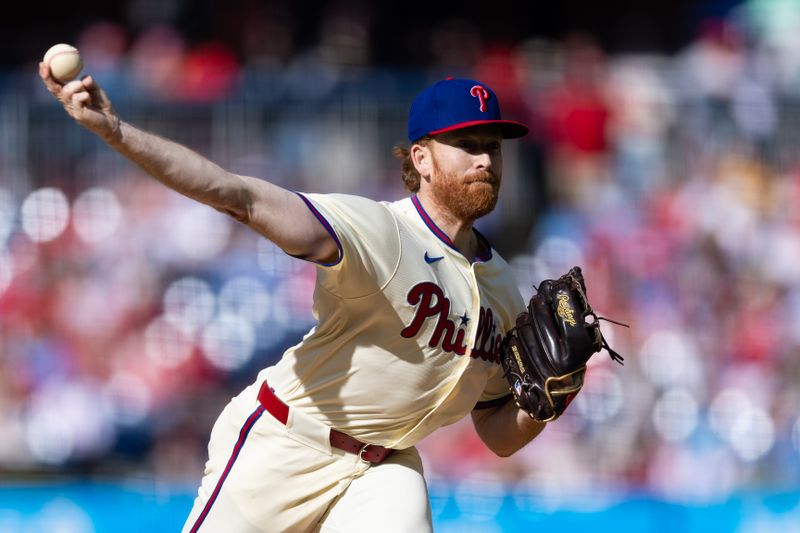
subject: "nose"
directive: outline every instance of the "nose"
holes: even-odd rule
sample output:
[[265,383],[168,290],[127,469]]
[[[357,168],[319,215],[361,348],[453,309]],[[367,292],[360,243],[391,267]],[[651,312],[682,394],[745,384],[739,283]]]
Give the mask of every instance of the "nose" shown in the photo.
[[479,169],[488,169],[492,167],[492,159],[488,152],[485,151],[474,155],[475,160],[474,161],[475,167]]

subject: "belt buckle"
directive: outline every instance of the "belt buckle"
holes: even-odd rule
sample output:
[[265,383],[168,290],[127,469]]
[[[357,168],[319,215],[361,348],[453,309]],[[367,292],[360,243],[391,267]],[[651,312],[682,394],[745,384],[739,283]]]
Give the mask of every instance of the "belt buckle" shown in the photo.
[[358,456],[360,460],[366,463],[372,463],[370,460],[366,459],[363,455],[364,453],[370,445],[371,444],[364,444],[361,448],[358,453]]

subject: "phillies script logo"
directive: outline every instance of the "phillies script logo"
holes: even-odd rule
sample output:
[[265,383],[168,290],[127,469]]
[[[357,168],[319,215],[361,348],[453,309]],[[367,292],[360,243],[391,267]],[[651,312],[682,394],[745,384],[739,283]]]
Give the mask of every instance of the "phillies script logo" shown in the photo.
[[490,96],[490,94],[485,87],[478,85],[474,85],[470,90],[471,96],[478,98],[480,103],[479,108],[481,112],[486,112],[486,101]]
[[[449,319],[450,309],[450,301],[439,286],[431,282],[422,282],[413,287],[408,293],[407,300],[410,304],[418,307],[411,323],[401,331],[401,335],[406,338],[412,338],[417,335],[428,318],[433,318],[437,321],[435,328],[429,340],[428,345],[433,348],[440,346],[443,351],[460,355],[465,355],[467,348],[464,341],[466,330],[456,326],[455,322]],[[474,345],[471,351],[471,357],[499,364],[499,345],[503,335],[498,333],[492,310],[481,307],[479,313],[477,331]]]

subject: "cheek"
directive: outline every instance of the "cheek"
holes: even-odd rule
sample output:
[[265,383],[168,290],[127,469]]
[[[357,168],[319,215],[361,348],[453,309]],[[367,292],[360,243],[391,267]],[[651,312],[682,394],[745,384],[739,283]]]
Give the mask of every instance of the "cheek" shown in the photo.
[[491,158],[492,166],[495,170],[495,172],[499,174],[502,170],[503,164],[503,159],[502,155],[497,155]]
[[442,177],[449,177],[458,174],[459,170],[459,166],[455,165],[451,158],[440,157],[433,160],[433,169],[436,175]]
[[460,150],[448,146],[447,149],[439,151],[435,160],[439,163],[439,167],[446,172],[454,172],[463,171],[471,167],[471,160],[469,156],[465,154]]

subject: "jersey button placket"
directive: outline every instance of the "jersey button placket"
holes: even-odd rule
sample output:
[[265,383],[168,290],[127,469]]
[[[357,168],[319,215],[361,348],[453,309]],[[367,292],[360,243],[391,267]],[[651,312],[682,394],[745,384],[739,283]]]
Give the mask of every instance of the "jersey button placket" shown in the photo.
[[466,336],[468,349],[466,355],[467,365],[472,358],[471,352],[476,340],[475,337],[479,323],[480,311],[480,293],[475,272],[475,263],[472,263],[468,270],[468,279],[470,284],[471,294],[471,315],[473,319],[469,321],[467,328]]

